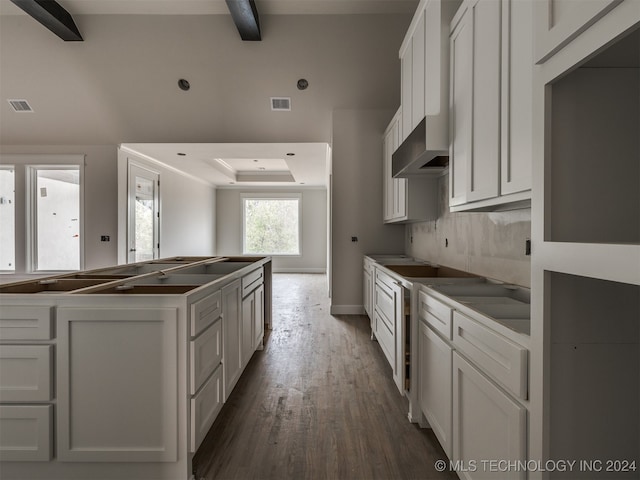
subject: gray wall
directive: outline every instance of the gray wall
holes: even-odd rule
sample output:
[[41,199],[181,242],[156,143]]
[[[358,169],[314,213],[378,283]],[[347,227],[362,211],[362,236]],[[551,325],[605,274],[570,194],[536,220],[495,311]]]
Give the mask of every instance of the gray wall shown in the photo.
[[530,209],[486,213],[478,212],[467,213],[463,212],[450,213],[448,202],[448,175],[443,175],[438,182],[439,215],[437,220],[412,224],[406,227],[406,251],[408,255],[500,280],[524,286],[530,287],[531,257],[525,255],[525,240],[531,236],[531,214]]
[[[396,110],[335,110],[333,117],[333,154],[332,225],[332,289],[331,312],[335,314],[353,314],[362,313],[363,283],[363,254],[403,253],[404,247],[404,225],[383,225],[382,168],[382,135]],[[359,237],[357,242],[350,241],[352,236]]]
[[218,188],[216,198],[216,223],[217,235],[216,239],[217,249],[216,253],[220,255],[242,254],[242,207],[241,194],[246,193],[277,192],[301,194],[302,216],[301,222],[302,232],[301,256],[289,256],[273,257],[273,268],[275,272],[294,272],[325,273],[327,266],[327,194],[325,189],[279,190],[254,190]]

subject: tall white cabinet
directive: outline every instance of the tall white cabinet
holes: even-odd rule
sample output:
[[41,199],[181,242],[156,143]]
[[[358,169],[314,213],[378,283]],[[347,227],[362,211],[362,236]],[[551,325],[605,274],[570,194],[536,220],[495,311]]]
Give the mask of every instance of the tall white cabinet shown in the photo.
[[[546,0],[535,3],[534,130],[534,155],[532,216],[532,261],[531,392],[529,458],[614,459],[623,461],[610,471],[584,473],[583,478],[637,478],[640,464],[640,182],[640,101],[640,3],[634,0],[577,2]],[[552,472],[548,478],[567,478],[567,474]],[[533,473],[530,478],[543,478],[541,473]],[[636,471],[628,469],[634,461]]]

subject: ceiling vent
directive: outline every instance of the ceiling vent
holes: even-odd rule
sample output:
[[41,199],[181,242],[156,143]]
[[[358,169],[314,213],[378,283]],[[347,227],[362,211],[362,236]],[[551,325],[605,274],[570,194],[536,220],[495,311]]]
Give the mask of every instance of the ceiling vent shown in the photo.
[[32,108],[26,100],[22,99],[9,99],[8,101],[11,106],[15,112],[23,113],[26,112],[33,112]]
[[291,99],[288,97],[271,97],[271,111],[291,111]]

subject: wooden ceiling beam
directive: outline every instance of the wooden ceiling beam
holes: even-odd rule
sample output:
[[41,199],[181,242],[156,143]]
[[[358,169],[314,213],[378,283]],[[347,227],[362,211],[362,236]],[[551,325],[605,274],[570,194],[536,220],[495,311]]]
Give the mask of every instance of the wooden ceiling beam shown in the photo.
[[14,4],[20,8],[63,40],[66,41],[84,41],[71,16],[63,7],[53,0],[11,0]]
[[227,5],[241,37],[245,41],[261,41],[261,36],[258,13],[254,0],[226,0]]

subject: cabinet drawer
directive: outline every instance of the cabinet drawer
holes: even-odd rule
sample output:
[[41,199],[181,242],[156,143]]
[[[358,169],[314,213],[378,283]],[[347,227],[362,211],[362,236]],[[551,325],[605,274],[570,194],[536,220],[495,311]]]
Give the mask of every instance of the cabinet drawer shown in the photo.
[[212,294],[196,302],[191,305],[190,332],[192,338],[196,336],[220,317],[221,313],[221,295],[220,291],[217,291]]
[[199,336],[194,340],[190,342],[190,393],[194,394],[209,376],[221,362],[222,356],[222,321],[219,319]]
[[393,330],[390,330],[377,312],[375,312],[376,324],[376,337],[387,359],[392,367],[394,367],[395,351],[394,345],[395,345]]
[[528,377],[527,373],[528,365],[528,350],[524,347],[517,344],[477,322],[456,311],[453,315],[454,324],[453,341],[455,347],[478,366],[486,373],[511,392],[522,399],[526,399],[528,391]]
[[48,340],[52,338],[52,307],[48,306],[9,306],[3,306],[0,310],[0,340]]
[[436,299],[421,291],[419,294],[419,302],[418,309],[420,318],[424,319],[424,321],[450,341],[452,337],[452,315],[453,311],[450,307]]
[[375,309],[378,313],[381,320],[392,333],[394,329],[394,324],[395,310],[393,294],[388,292],[387,289],[383,288],[378,284],[375,285]]
[[53,405],[1,405],[0,410],[0,461],[50,461],[52,457],[52,427]]
[[263,283],[263,268],[261,267],[257,269],[244,276],[241,281],[242,289],[242,296],[243,298],[250,293],[250,292]]
[[52,399],[51,379],[52,369],[53,345],[26,346],[20,345],[1,345],[0,350],[0,401],[23,401],[27,402],[48,401]]
[[220,366],[211,376],[206,382],[200,391],[191,400],[191,421],[190,444],[190,450],[192,453],[196,451],[212,425],[223,404],[222,389],[222,367]]

